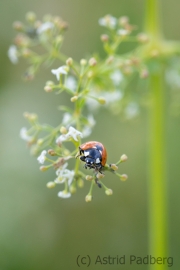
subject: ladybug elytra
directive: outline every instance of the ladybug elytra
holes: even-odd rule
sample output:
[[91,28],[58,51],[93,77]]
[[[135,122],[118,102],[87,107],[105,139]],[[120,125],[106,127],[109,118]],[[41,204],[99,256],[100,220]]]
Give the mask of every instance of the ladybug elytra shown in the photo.
[[107,158],[107,152],[105,148],[102,143],[95,141],[91,141],[83,144],[79,147],[79,151],[80,159],[81,160],[84,162],[85,162],[85,168],[92,168],[100,172],[101,172],[102,168],[105,166]]

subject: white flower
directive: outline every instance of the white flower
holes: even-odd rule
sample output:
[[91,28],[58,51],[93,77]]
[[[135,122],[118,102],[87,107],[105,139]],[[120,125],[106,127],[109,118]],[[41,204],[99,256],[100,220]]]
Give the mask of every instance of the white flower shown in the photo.
[[17,47],[15,45],[11,45],[8,50],[8,56],[10,60],[13,64],[16,64],[18,61],[18,54]]
[[57,69],[52,69],[51,72],[55,75],[56,75],[57,80],[60,80],[60,74],[67,74],[67,72],[66,68],[68,68],[66,66],[62,66]]
[[112,29],[114,29],[117,23],[117,19],[114,17],[110,15],[106,15],[105,17],[99,19],[99,25],[111,28]]
[[58,193],[58,197],[64,198],[68,198],[71,197],[71,193],[66,191],[61,191]]
[[47,151],[45,150],[43,150],[40,155],[37,159],[38,160],[40,164],[44,164],[45,159],[46,157]]
[[72,117],[70,113],[66,112],[66,114],[65,112],[63,116],[62,123],[64,125],[68,125],[71,121]]
[[51,22],[46,22],[42,24],[38,27],[37,31],[37,35],[38,33],[39,35],[44,32],[48,30],[53,28],[54,26],[55,25]]
[[139,114],[139,107],[137,103],[133,102],[129,103],[127,107],[125,109],[125,114],[128,119],[131,119],[135,117]]
[[[123,93],[119,90],[115,90],[117,91],[106,92],[108,91],[103,91],[101,92],[101,96],[106,100],[106,104],[104,106],[108,107],[110,104],[118,101],[122,99],[123,95]],[[92,99],[87,99],[86,103],[90,111],[94,111],[98,109],[100,106],[100,105],[96,100]],[[98,92],[91,92],[92,96],[96,97],[97,98],[100,96],[96,93]]]
[[169,69],[168,71],[167,69],[166,75],[165,73],[167,82],[170,86],[177,88],[180,88],[180,74],[178,70],[173,69]]
[[88,125],[84,127],[82,133],[84,138],[89,136],[90,135],[92,131],[92,127],[96,124],[96,122],[93,116],[94,115],[90,115],[87,117],[88,123]]
[[119,29],[117,32],[118,35],[123,36],[127,36],[129,33],[129,31],[125,29]]
[[70,76],[66,79],[65,86],[73,91],[75,91],[77,86],[77,84],[75,78],[72,76]]
[[121,83],[123,79],[123,75],[119,70],[115,70],[110,76],[110,77],[113,82],[115,86],[119,86],[120,82]]
[[71,170],[66,169],[66,168],[68,164],[69,163],[65,163],[63,166],[56,171],[56,175],[58,176],[54,181],[55,183],[60,184],[64,183],[67,179],[68,183],[69,187],[70,186],[73,180],[74,176],[74,172],[75,171]]
[[72,138],[76,141],[78,141],[78,137],[81,137],[82,139],[83,135],[83,134],[74,128],[70,126],[69,129],[68,133],[66,134],[61,135],[57,138],[56,143],[60,143],[69,139],[70,138]]
[[28,135],[27,132],[27,128],[23,127],[24,128],[21,128],[20,132],[20,136],[23,140],[28,141],[28,142],[32,140],[33,137]]
[[89,124],[92,128],[96,123],[96,122],[92,114],[90,116],[89,114],[87,118],[88,120]]
[[83,130],[82,131],[83,136],[84,138],[89,136],[92,132],[92,131],[91,127],[85,126]]

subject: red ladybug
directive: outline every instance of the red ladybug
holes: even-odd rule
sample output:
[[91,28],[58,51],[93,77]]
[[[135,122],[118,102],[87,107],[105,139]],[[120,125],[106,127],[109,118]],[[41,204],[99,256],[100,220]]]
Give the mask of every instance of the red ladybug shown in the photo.
[[105,148],[102,143],[95,141],[91,141],[83,144],[79,147],[79,152],[80,158],[84,163],[85,161],[85,168],[92,168],[100,172],[101,172],[102,168],[105,166],[107,158],[107,152]]

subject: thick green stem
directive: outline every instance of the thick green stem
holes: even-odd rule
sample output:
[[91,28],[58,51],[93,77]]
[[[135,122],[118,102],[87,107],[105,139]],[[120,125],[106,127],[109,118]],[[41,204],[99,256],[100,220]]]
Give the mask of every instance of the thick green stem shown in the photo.
[[[165,90],[163,87],[163,69],[156,72],[150,75],[150,95],[151,99],[150,118],[150,125],[149,130],[150,136],[149,149],[150,161],[149,168],[150,172],[148,189],[149,187],[149,254],[155,257],[167,257],[167,211],[166,200],[167,202],[166,193],[167,193],[166,182],[165,150]],[[145,22],[146,32],[150,34],[152,41],[152,46],[157,46],[155,45],[160,44],[162,35],[159,18],[159,0],[147,0],[146,13],[146,20]],[[161,265],[155,264],[150,266],[153,270],[162,269],[166,269],[165,263]]]
[[152,38],[157,40],[160,39],[162,34],[161,29],[159,14],[159,0],[146,0],[146,12],[145,25],[145,29],[147,33],[151,35],[151,39]]
[[[150,148],[149,155],[150,153],[150,168],[149,191],[149,253],[156,257],[161,256],[159,257],[167,256],[167,216],[166,195],[167,191],[166,186],[166,177],[165,154],[165,96],[165,91],[163,87],[163,72],[161,72],[156,74],[152,74],[150,78],[151,105],[150,112],[150,140],[149,144]],[[160,269],[165,269],[165,266],[153,265],[152,270]]]

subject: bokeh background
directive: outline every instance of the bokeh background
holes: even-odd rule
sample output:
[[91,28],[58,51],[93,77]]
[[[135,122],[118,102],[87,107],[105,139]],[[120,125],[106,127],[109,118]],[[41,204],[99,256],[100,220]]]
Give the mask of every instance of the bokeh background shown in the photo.
[[[105,184],[114,190],[113,196],[107,197],[102,190],[95,188],[94,193],[94,199],[92,203],[85,203],[84,198],[88,191],[89,183],[75,195],[71,199],[63,200],[57,197],[58,188],[51,190],[46,189],[46,183],[54,179],[54,172],[43,173],[39,171],[39,166],[36,159],[29,154],[29,150],[19,136],[19,130],[27,124],[22,115],[24,111],[37,113],[41,121],[56,125],[63,115],[57,109],[58,105],[68,102],[65,95],[58,98],[52,94],[46,94],[43,90],[46,80],[54,79],[49,70],[42,70],[32,82],[25,83],[21,76],[25,68],[25,63],[21,62],[16,66],[11,64],[7,56],[8,47],[12,44],[14,34],[12,23],[16,20],[24,21],[25,13],[29,11],[34,11],[40,19],[45,14],[59,15],[70,24],[63,47],[65,54],[77,60],[86,56],[93,52],[98,52],[103,55],[101,44],[99,37],[103,30],[98,24],[98,19],[106,14],[111,14],[118,17],[125,15],[129,16],[132,23],[138,25],[140,31],[143,31],[144,9],[145,1],[141,0],[53,0],[49,1],[45,0],[0,0],[0,62],[1,66],[0,79],[0,270],[40,270],[77,269],[76,260],[78,255],[89,255],[93,261],[98,255],[105,256],[127,256],[132,255],[144,257],[148,254],[147,190],[148,168],[148,114],[145,110],[136,121],[124,122],[117,116],[113,116],[103,108],[96,116],[97,125],[89,139],[102,141],[106,145],[109,163],[116,161],[122,153],[127,153],[129,161],[121,166],[121,173],[127,173],[129,177],[128,182],[122,182],[111,175],[106,176]],[[179,209],[180,171],[179,167],[180,153],[179,135],[180,131],[180,120],[171,116],[168,109],[169,102],[167,97],[167,116],[166,127],[167,155],[168,193],[169,256],[173,256],[174,262],[172,269],[179,269],[180,265],[179,253],[180,247],[180,222]],[[179,0],[162,0],[162,22],[165,35],[168,39],[180,40],[180,21],[179,16],[180,4]],[[146,265],[131,265],[127,264],[122,266],[112,265],[113,269],[147,269]],[[91,265],[90,269],[98,269],[111,266],[99,266]],[[163,91],[169,91],[168,87]]]

